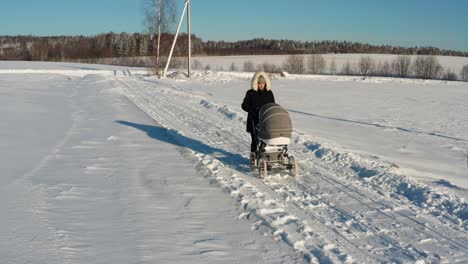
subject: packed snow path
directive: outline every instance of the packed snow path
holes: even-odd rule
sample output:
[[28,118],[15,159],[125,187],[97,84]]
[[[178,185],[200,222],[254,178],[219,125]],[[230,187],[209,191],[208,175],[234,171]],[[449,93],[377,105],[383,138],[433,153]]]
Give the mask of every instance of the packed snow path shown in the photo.
[[[377,262],[461,262],[468,261],[468,240],[464,224],[459,222],[467,219],[462,214],[452,222],[451,216],[437,217],[411,202],[411,196],[424,195],[409,186],[403,195],[399,195],[367,180],[378,173],[359,166],[347,168],[333,162],[323,162],[314,147],[300,140],[301,135],[296,134],[291,149],[300,162],[300,177],[294,179],[284,174],[275,173],[264,180],[259,180],[247,167],[248,136],[244,131],[244,119],[232,109],[219,105],[206,95],[170,84],[131,77],[120,77],[119,81],[128,97],[158,123],[164,127],[178,145],[188,148],[199,161],[199,165],[210,171],[213,177],[239,201],[246,212],[239,217],[253,216],[259,221],[252,227],[267,226],[278,240],[282,241],[304,254],[306,260],[319,263],[342,262],[370,263]],[[161,136],[145,124],[128,124],[146,132],[157,139]]]
[[[125,97],[118,87],[112,86],[113,81],[98,75],[88,75],[80,78],[49,74],[34,75],[11,74],[0,76],[0,110],[5,114],[0,117],[2,145],[0,149],[2,174],[0,192],[0,262],[5,264],[36,263],[157,263],[295,263],[304,259],[289,247],[250,229],[253,220],[238,220],[240,211],[230,197],[215,185],[209,183],[190,161],[181,156],[187,150],[179,148],[173,138]],[[146,129],[133,124],[145,124]]]

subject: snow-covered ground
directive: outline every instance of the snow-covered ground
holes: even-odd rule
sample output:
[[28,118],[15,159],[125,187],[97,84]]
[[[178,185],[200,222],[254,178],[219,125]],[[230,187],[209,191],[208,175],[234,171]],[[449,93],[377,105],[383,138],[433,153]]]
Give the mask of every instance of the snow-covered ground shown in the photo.
[[[323,147],[351,153],[362,153],[369,161],[376,162],[382,161],[393,163],[398,166],[398,172],[406,176],[414,176],[429,184],[437,184],[442,180],[449,181],[461,188],[468,189],[467,149],[468,145],[468,83],[385,78],[364,78],[360,77],[297,75],[274,80],[274,91],[278,102],[288,108],[293,117],[294,127],[299,131],[319,142]],[[202,74],[203,81],[190,82],[180,81],[176,85],[201,93],[232,109],[241,113],[240,105],[248,85],[247,81],[251,74],[214,73]]]
[[175,74],[175,79],[157,79],[144,75],[145,70],[95,65],[0,62],[0,108],[3,113],[0,145],[2,162],[1,192],[0,255],[6,263],[46,262],[53,263],[205,262],[272,263],[276,262],[353,263],[373,263],[386,262],[407,263],[468,262],[467,160],[468,130],[468,87],[466,83],[375,78],[320,76],[304,76],[274,77],[273,88],[277,101],[290,111],[295,131],[290,149],[300,164],[299,177],[293,178],[284,173],[273,173],[263,180],[249,170],[247,163],[249,136],[245,131],[246,114],[240,110],[240,103],[249,85],[250,73],[196,72],[192,81]]

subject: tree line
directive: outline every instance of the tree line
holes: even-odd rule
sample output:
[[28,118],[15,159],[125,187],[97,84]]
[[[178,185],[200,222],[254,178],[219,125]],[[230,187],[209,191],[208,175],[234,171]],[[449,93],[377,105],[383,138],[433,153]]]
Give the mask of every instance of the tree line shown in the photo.
[[[221,71],[240,71],[247,72],[264,71],[269,73],[294,74],[311,74],[334,75],[344,75],[369,77],[373,76],[378,77],[388,77],[405,78],[428,79],[455,81],[468,81],[468,64],[457,70],[450,68],[445,69],[439,62],[436,56],[430,55],[417,56],[403,55],[399,55],[387,60],[380,60],[372,56],[364,55],[354,62],[347,61],[338,67],[334,58],[325,59],[324,55],[318,54],[310,55],[294,55],[286,56],[282,64],[277,64],[269,62],[255,63],[251,60],[244,61],[241,65],[232,62],[226,69],[218,65],[214,70]],[[207,64],[205,65],[196,58],[192,64],[192,68],[200,70],[211,70],[213,65]],[[174,65],[175,68],[184,66],[185,61],[178,61]]]
[[392,54],[407,55],[433,55],[456,56],[468,56],[468,52],[464,52],[451,50],[447,50],[433,47],[406,47],[386,45],[374,45],[356,42],[344,41],[309,41],[279,40],[258,38],[250,40],[232,42],[218,41],[210,41],[204,42],[204,50],[208,56],[217,55],[223,56],[226,55],[266,55],[289,54],[334,54],[357,53]]
[[[0,36],[0,60],[22,60],[45,61],[66,61],[80,59],[110,58],[125,57],[153,56],[156,54],[157,40],[155,35],[139,33],[130,34],[126,33],[110,33],[93,36],[55,36],[47,37],[25,36]],[[174,37],[172,34],[163,33],[160,37],[161,44],[160,51],[163,54],[168,54]],[[174,51],[175,55],[179,56],[187,53],[187,34],[181,34]],[[203,53],[203,44],[201,39],[192,35],[192,49],[195,54],[199,54]]]
[[[283,71],[294,74],[319,74],[342,75],[391,77],[406,78],[429,79],[435,79],[455,81],[457,80],[468,81],[468,64],[462,67],[459,73],[450,68],[444,69],[438,60],[436,56],[430,55],[416,56],[402,55],[396,56],[391,60],[379,60],[367,55],[363,55],[355,64],[348,61],[342,65],[339,70],[334,59],[327,62],[323,56],[319,54],[305,55],[289,55],[281,65],[266,63],[256,65],[251,61],[244,62],[243,67],[243,71],[250,72],[260,70],[268,72],[281,72]],[[236,66],[232,64],[229,70],[237,70]]]
[[[51,36],[47,37],[27,36],[0,36],[0,60],[38,60],[63,61],[81,59],[151,56],[156,56],[158,39],[156,34],[133,33],[135,34],[109,32],[93,36]],[[255,39],[235,42],[215,41],[204,41],[196,35],[192,35],[192,51],[194,55],[204,56],[249,55],[309,54],[352,53],[396,54],[409,55],[429,55],[468,56],[468,52],[446,50],[433,47],[404,47],[385,45],[374,45],[344,41],[318,41],[308,42],[288,40]],[[160,36],[160,54],[168,54],[173,40],[173,34],[163,33]],[[181,56],[187,53],[187,34],[181,34],[175,48],[175,56]]]

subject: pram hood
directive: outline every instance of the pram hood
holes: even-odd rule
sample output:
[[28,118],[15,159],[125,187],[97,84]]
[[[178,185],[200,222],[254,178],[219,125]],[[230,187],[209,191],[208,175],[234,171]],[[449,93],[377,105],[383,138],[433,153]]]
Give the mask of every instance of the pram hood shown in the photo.
[[256,128],[257,134],[258,139],[268,140],[278,138],[291,138],[292,129],[292,125],[291,120],[289,114],[286,109],[275,103],[268,103],[261,108],[259,112],[259,122]]

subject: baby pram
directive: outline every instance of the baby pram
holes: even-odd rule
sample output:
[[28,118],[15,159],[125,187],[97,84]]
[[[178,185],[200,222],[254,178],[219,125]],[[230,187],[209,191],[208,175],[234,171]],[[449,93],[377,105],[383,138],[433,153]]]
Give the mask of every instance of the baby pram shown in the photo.
[[288,154],[288,146],[291,140],[292,126],[290,117],[286,109],[275,103],[268,103],[261,108],[259,112],[259,122],[255,129],[258,145],[258,150],[254,153],[255,156],[251,165],[252,171],[258,170],[259,176],[262,178],[267,176],[268,171],[279,170],[288,170],[292,176],[297,176],[298,172],[298,168],[296,160]]

